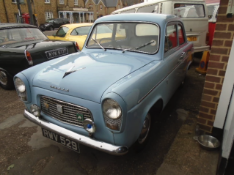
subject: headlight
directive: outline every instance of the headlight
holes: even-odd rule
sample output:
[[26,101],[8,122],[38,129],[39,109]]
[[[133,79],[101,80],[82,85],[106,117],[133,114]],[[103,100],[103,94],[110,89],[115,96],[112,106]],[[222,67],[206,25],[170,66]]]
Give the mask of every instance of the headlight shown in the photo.
[[105,123],[107,127],[113,130],[120,130],[122,122],[122,111],[118,103],[115,101],[111,99],[108,99],[104,100],[102,107]]
[[21,99],[21,100],[26,101],[27,101],[27,99],[26,88],[24,82],[19,78],[15,78],[14,82],[16,90],[17,90],[18,94]]
[[112,119],[117,119],[121,117],[122,113],[121,109],[118,103],[113,100],[109,99],[106,99],[103,103],[103,113],[108,117]]

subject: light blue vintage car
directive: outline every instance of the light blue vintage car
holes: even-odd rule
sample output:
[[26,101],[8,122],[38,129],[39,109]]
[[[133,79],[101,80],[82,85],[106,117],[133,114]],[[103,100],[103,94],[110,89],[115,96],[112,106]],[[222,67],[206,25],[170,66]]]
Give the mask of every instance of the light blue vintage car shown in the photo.
[[14,77],[15,86],[19,96],[25,104],[26,108],[23,115],[28,119],[42,127],[42,132],[43,136],[50,138],[79,153],[79,143],[83,144],[108,153],[116,155],[121,155],[126,154],[131,146],[136,144],[137,148],[141,149],[145,144],[148,139],[152,119],[157,117],[153,111],[161,111],[165,106],[173,94],[183,81],[185,77],[187,69],[190,63],[189,58],[193,50],[193,45],[187,41],[183,24],[179,18],[170,15],[148,14],[125,14],[113,15],[100,18],[96,21],[91,29],[81,52],[61,57],[30,68],[18,74]]

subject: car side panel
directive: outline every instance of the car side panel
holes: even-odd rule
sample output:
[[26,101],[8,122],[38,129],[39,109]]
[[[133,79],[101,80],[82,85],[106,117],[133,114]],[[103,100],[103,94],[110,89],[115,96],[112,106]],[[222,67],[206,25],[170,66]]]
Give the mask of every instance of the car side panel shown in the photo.
[[13,76],[19,72],[29,67],[30,67],[27,61],[23,50],[17,50],[13,51],[12,49],[6,48],[0,48],[0,68],[4,69],[5,70],[12,76]]

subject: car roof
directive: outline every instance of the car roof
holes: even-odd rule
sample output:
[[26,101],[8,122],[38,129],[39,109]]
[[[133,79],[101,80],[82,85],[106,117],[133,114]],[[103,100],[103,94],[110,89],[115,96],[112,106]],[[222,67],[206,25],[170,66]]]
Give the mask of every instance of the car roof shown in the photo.
[[144,2],[129,6],[119,9],[114,11],[113,13],[118,13],[124,11],[130,10],[132,9],[141,7],[151,5],[157,3],[170,1],[173,2],[177,2],[181,3],[179,2],[183,3],[181,2],[186,3],[194,3],[192,2],[197,3],[205,3],[204,0],[192,0],[186,1],[182,2],[184,1],[174,0],[153,0],[155,1]]
[[24,27],[33,28],[37,28],[37,27],[32,25],[21,23],[0,23],[0,30],[3,29],[19,28],[26,28]]
[[74,24],[69,24],[61,25],[69,28],[83,27],[86,26],[91,26],[94,24],[92,23],[72,23]]
[[122,14],[118,14],[105,16],[96,20],[95,23],[111,21],[115,21],[128,22],[126,21],[147,22],[158,23],[158,24],[167,22],[175,20],[180,21],[181,21],[181,19],[174,15],[161,14],[147,13],[126,13]]

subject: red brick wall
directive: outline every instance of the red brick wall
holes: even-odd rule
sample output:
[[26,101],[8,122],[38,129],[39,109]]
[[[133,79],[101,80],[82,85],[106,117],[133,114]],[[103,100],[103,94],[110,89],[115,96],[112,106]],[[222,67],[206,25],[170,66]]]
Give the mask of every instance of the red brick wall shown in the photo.
[[217,19],[213,43],[211,50],[211,54],[208,66],[208,69],[205,81],[203,93],[201,101],[199,114],[198,117],[198,123],[201,129],[207,132],[211,132],[212,130],[213,124],[215,117],[221,91],[226,70],[231,47],[234,33],[234,17],[230,18],[226,18],[226,12],[227,8],[228,0],[221,0],[220,5],[219,13]]

